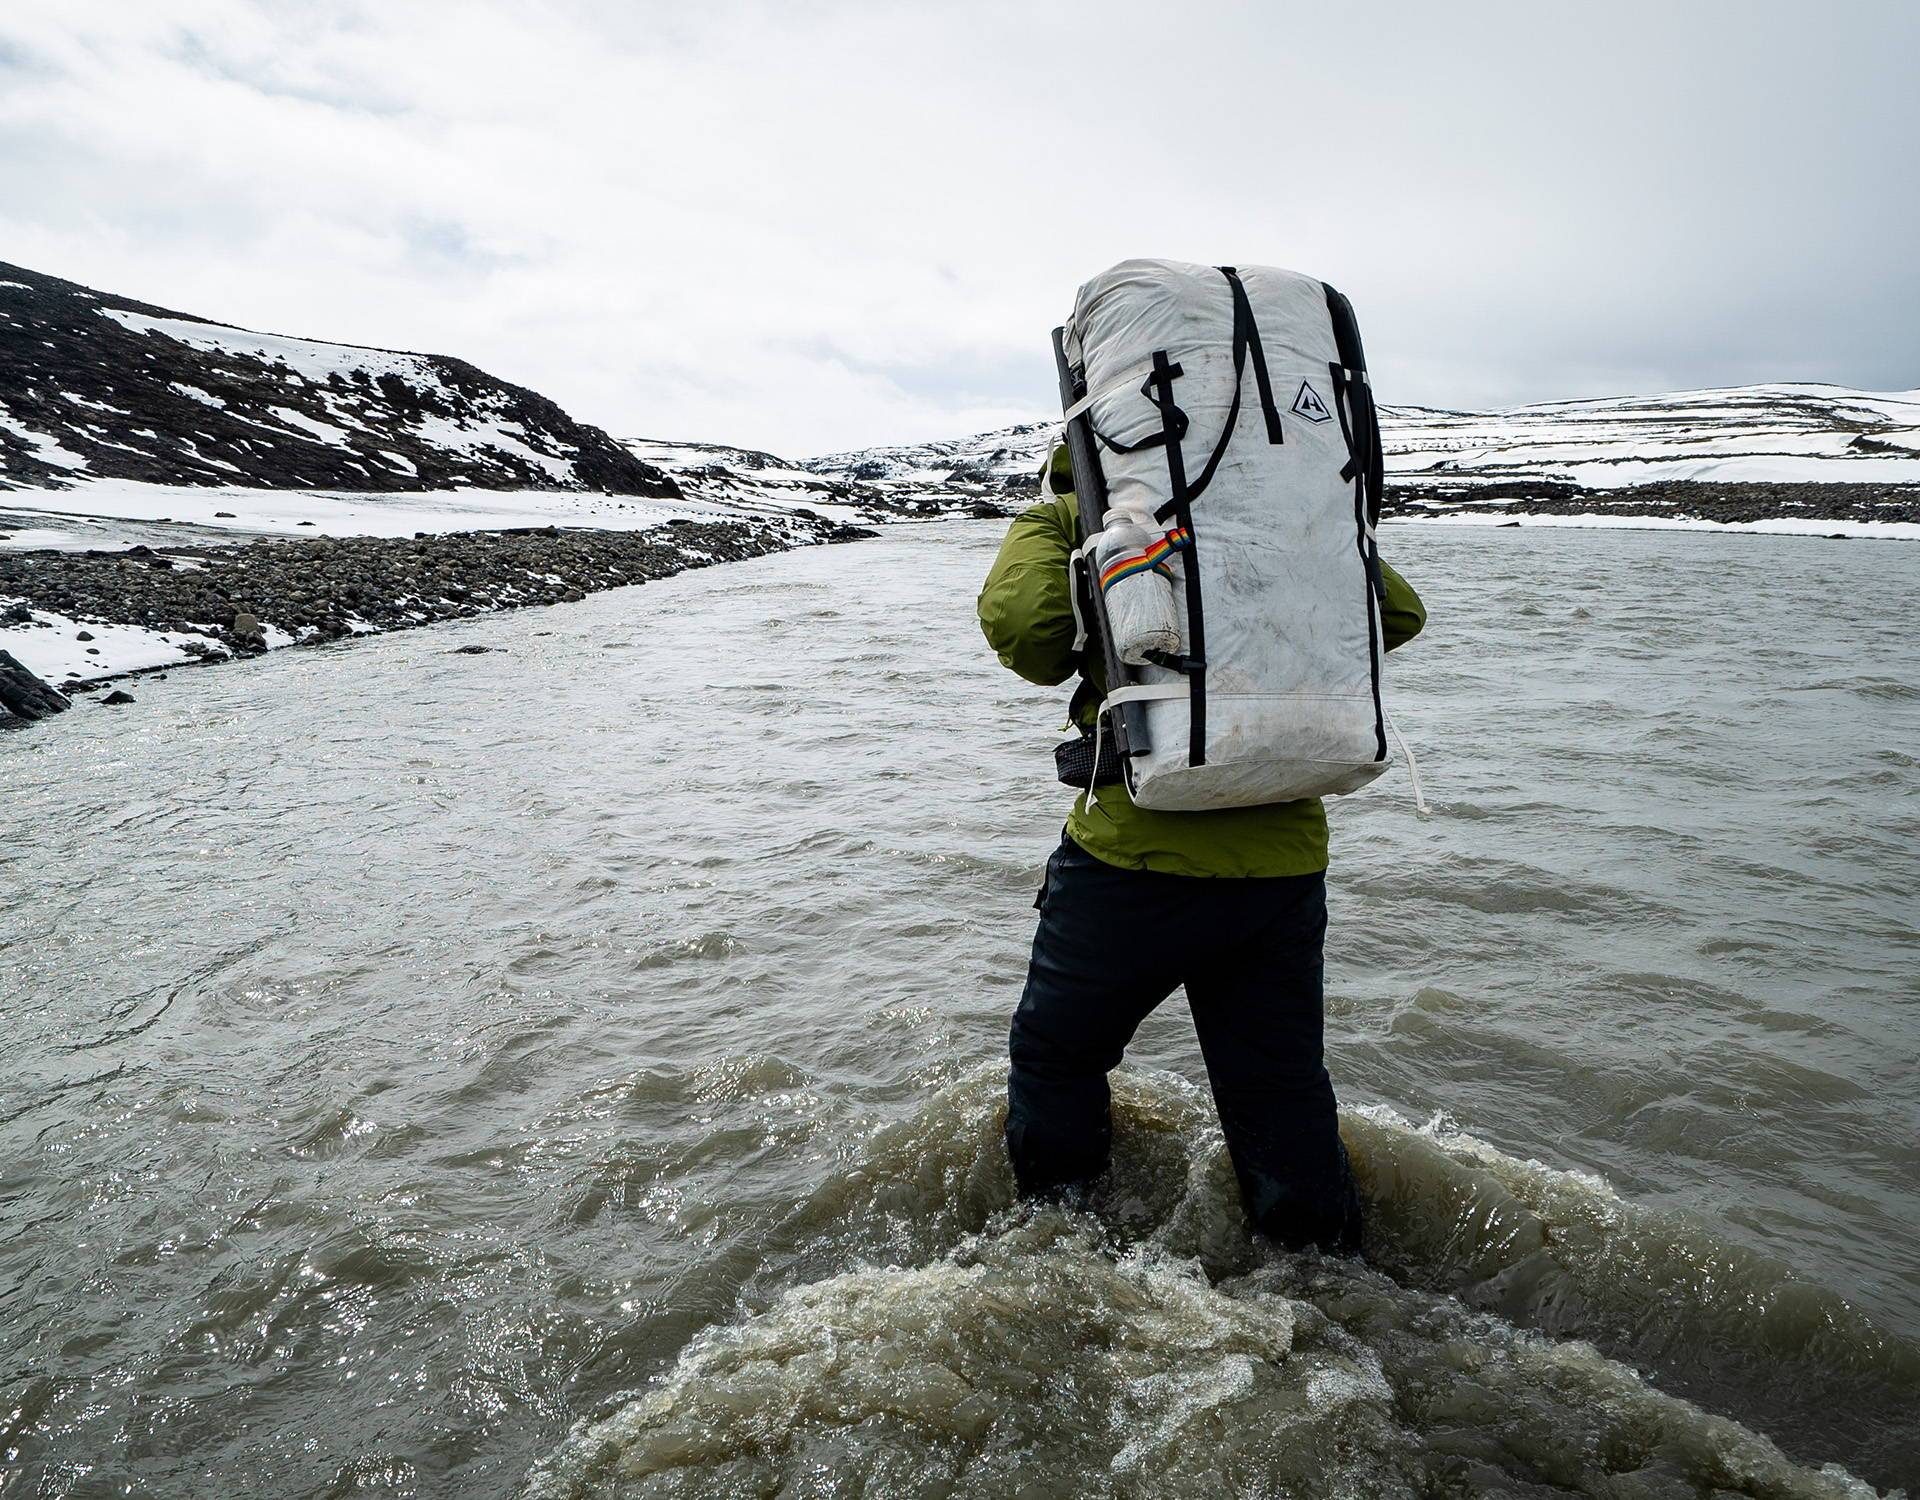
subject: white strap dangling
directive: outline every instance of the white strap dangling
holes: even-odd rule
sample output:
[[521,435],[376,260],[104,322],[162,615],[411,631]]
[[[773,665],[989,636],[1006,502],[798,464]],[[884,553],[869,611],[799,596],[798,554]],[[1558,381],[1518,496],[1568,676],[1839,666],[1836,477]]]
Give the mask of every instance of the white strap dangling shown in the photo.
[[1390,716],[1383,715],[1406,761],[1418,815],[1424,817],[1431,815],[1431,810],[1424,797],[1417,761],[1411,748],[1397,725]]

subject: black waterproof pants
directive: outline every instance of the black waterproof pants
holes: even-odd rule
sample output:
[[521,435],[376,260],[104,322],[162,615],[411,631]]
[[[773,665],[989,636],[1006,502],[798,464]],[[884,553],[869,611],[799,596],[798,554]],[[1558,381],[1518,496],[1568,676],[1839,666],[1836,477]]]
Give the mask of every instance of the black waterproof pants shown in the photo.
[[1143,1018],[1184,983],[1229,1151],[1254,1228],[1287,1247],[1358,1252],[1362,1216],[1351,1172],[1338,1132],[1335,1097],[1323,1060],[1323,944],[1326,922],[1324,875],[1236,879],[1186,877],[1111,867],[1065,839],[1049,860],[1026,986],[1012,1023],[1007,1142],[1021,1194],[1040,1197],[1095,1180],[1107,1166],[1111,1137],[1108,1077]]

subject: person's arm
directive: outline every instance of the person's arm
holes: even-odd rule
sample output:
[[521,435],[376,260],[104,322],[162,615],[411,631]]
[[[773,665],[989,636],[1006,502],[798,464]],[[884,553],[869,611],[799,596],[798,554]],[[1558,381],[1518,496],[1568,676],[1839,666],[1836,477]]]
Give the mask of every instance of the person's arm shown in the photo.
[[982,630],[1001,663],[1028,681],[1051,687],[1072,677],[1079,662],[1073,649],[1074,627],[1068,565],[1073,543],[1069,507],[1074,503],[1068,498],[1034,506],[1014,518],[978,598],[977,608]]
[[1381,611],[1386,649],[1390,651],[1402,645],[1419,633],[1426,622],[1426,609],[1417,592],[1396,570],[1383,561],[1379,564],[1383,587],[1383,597]]

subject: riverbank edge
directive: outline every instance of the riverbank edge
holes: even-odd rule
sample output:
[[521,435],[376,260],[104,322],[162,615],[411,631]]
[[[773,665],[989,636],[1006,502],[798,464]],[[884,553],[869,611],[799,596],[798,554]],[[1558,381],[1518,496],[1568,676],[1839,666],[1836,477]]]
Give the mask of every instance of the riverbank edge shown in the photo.
[[[0,725],[47,717],[80,695],[183,667],[248,658],[287,647],[328,643],[539,605],[577,602],[592,593],[656,581],[685,571],[797,549],[867,539],[879,533],[807,513],[779,516],[671,521],[641,530],[535,527],[416,535],[410,538],[334,537],[82,552],[40,551],[0,552],[0,654],[11,650],[0,695]],[[17,658],[22,646],[72,645],[72,659],[97,655],[102,671],[41,670]],[[108,650],[131,641],[157,661],[123,653],[116,667]]]
[[1907,539],[1920,538],[1920,485],[1850,481],[1658,480],[1609,489],[1526,476],[1510,480],[1460,479],[1441,482],[1427,475],[1389,473],[1383,517],[1415,520],[1489,518],[1496,521],[1557,518],[1557,525],[1586,524],[1596,528],[1647,523],[1649,529],[1756,531],[1824,536],[1873,535]]

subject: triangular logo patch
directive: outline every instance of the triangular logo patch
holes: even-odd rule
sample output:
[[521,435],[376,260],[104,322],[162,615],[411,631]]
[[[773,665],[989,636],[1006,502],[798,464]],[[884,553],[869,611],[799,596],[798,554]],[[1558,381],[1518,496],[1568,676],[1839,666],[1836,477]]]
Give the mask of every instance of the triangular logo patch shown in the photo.
[[1311,383],[1303,380],[1292,407],[1294,413],[1314,423],[1323,423],[1331,420],[1331,413]]

